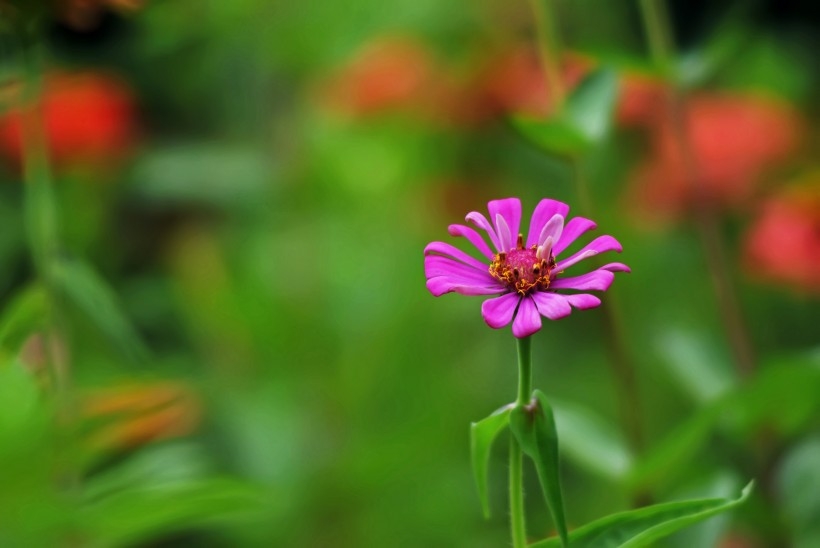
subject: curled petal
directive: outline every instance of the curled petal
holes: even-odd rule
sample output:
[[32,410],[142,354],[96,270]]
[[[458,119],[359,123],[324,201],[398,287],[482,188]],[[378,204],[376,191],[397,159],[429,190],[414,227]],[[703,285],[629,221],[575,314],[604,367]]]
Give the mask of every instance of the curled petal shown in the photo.
[[556,214],[545,224],[540,234],[537,242],[539,246],[545,245],[548,242],[552,242],[551,246],[560,238],[563,228],[565,218],[559,214]]
[[576,277],[561,278],[557,278],[551,282],[550,289],[564,289],[591,290],[606,291],[614,280],[614,274],[609,270],[599,269]]
[[630,273],[631,269],[626,265],[622,263],[614,262],[615,263],[610,263],[600,267],[600,269],[607,270],[611,272],[623,272]]
[[432,242],[425,247],[423,255],[428,256],[432,254],[438,254],[444,256],[448,256],[472,267],[479,270],[488,270],[488,265],[471,256],[457,248],[449,244],[442,242]]
[[480,228],[486,231],[497,251],[502,251],[499,239],[494,229],[488,220],[480,212],[471,212],[466,215],[465,219],[469,222],[471,222]]
[[514,336],[518,338],[524,338],[540,330],[542,324],[539,312],[531,297],[527,296],[521,299],[516,316],[513,322],[512,331]]
[[597,307],[601,304],[601,300],[596,296],[589,294],[585,294],[564,295],[563,296],[569,304],[578,309],[583,310]]
[[487,300],[483,302],[481,307],[482,315],[487,325],[495,329],[499,329],[509,324],[512,319],[521,297],[516,293],[509,293],[499,297]]
[[583,217],[574,217],[565,224],[561,237],[553,247],[553,252],[556,257],[573,243],[579,236],[590,230],[595,229],[597,225],[592,221]]
[[489,259],[493,259],[494,255],[485,241],[478,232],[471,228],[463,225],[453,224],[448,227],[449,234],[453,236],[460,236],[464,237],[469,241],[485,256]]
[[464,295],[472,296],[477,295],[491,295],[501,293],[507,289],[498,284],[494,285],[482,285],[464,281],[452,276],[438,276],[428,279],[426,285],[428,289],[433,295],[437,297],[450,292],[455,292]]
[[532,297],[540,314],[552,320],[556,320],[568,316],[571,312],[571,307],[565,296],[553,293],[541,292],[535,292]]
[[557,214],[565,218],[569,212],[569,206],[562,202],[550,199],[543,199],[537,205],[532,215],[528,233],[526,246],[530,247],[535,244],[539,243],[538,240],[544,226],[547,222]]
[[501,251],[507,251],[513,248],[514,246],[510,244],[511,236],[510,228],[504,218],[500,213],[495,216],[497,233],[502,247]]
[[558,262],[555,268],[560,271],[569,267],[584,259],[606,251],[613,251],[622,252],[622,247],[616,239],[609,235],[605,235],[597,238],[573,255],[568,258]]
[[[522,209],[520,200],[517,198],[506,198],[508,199],[495,200],[488,202],[488,210],[490,215],[490,219],[496,220],[497,233],[499,237],[499,242],[502,246],[501,251],[506,251],[515,247],[520,228],[521,214]],[[499,215],[503,218],[509,230],[509,237],[505,239],[502,235],[501,229],[497,220]]]

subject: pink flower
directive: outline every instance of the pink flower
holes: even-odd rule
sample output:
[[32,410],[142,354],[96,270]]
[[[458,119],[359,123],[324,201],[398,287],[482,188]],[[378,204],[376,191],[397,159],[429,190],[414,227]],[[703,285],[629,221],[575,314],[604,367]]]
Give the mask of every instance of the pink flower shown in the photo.
[[[494,248],[494,252],[480,233],[465,225],[450,225],[448,231],[451,235],[466,237],[490,262],[483,262],[447,243],[433,241],[425,249],[425,272],[428,288],[435,297],[453,291],[465,295],[500,295],[482,303],[482,315],[489,326],[498,330],[513,321],[512,332],[518,338],[526,337],[541,329],[541,315],[555,321],[569,315],[572,308],[585,309],[597,307],[601,303],[600,298],[582,291],[606,291],[614,280],[614,272],[630,272],[629,268],[621,263],[611,263],[585,274],[567,277],[563,275],[566,269],[587,258],[606,251],[621,251],[622,247],[613,237],[606,235],[598,237],[577,252],[562,260],[556,258],[582,234],[596,227],[594,221],[581,217],[572,218],[565,224],[569,209],[568,205],[552,199],[542,199],[533,212],[526,239],[519,231],[522,214],[520,200],[515,197],[488,202],[490,220],[478,212],[470,212],[465,219],[485,232]],[[557,290],[574,290],[582,293],[563,294]]]

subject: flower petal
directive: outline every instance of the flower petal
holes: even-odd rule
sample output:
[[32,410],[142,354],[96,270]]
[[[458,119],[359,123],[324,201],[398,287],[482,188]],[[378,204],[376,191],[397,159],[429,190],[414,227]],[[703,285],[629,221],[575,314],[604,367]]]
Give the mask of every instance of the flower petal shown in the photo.
[[[499,236],[499,241],[503,247],[502,251],[506,251],[510,249],[515,248],[520,227],[520,223],[522,214],[521,201],[517,198],[508,198],[488,202],[488,210],[490,215],[490,219],[496,220],[497,233]],[[506,240],[501,234],[501,229],[497,220],[497,215],[501,215],[508,227],[510,236]]]
[[453,224],[448,227],[448,233],[453,236],[461,236],[467,239],[485,256],[489,259],[493,259],[494,255],[480,234],[473,229],[464,225]]
[[437,276],[427,280],[426,286],[431,293],[437,297],[450,292],[455,292],[464,295],[491,295],[501,293],[507,289],[499,284],[492,286],[487,286],[477,285],[470,282],[465,283],[456,277],[442,276]]
[[553,255],[557,256],[573,243],[579,236],[590,230],[595,229],[597,225],[592,221],[583,217],[574,217],[565,224],[561,237],[553,247]]
[[480,228],[486,231],[497,251],[502,251],[499,239],[494,229],[488,220],[481,213],[473,211],[467,214],[465,218],[468,222],[471,222]]
[[499,297],[483,301],[481,309],[483,318],[490,327],[497,329],[504,327],[512,321],[516,308],[521,298],[517,293],[509,293]]
[[539,246],[544,245],[548,242],[551,242],[550,247],[560,238],[563,228],[565,219],[561,214],[556,214],[544,225],[537,241]]
[[550,199],[543,199],[537,205],[532,215],[528,233],[526,245],[528,248],[538,243],[538,239],[544,226],[554,215],[558,214],[566,218],[569,211],[569,206],[562,202]]
[[550,289],[562,289],[593,290],[604,291],[608,289],[614,279],[614,274],[609,270],[600,269],[575,277],[561,278],[557,278],[550,283]]
[[442,242],[431,242],[424,250],[424,255],[427,256],[433,254],[437,254],[443,256],[448,256],[453,258],[476,269],[486,271],[490,266],[471,256],[457,248],[449,244]]
[[502,251],[508,251],[514,247],[510,244],[511,238],[511,231],[504,218],[501,214],[496,214],[495,219],[497,234],[502,247]]
[[552,320],[556,320],[568,316],[571,312],[571,307],[565,296],[553,293],[541,292],[536,292],[531,294],[540,314]]
[[606,251],[613,251],[622,252],[622,245],[614,238],[608,235],[604,235],[597,238],[588,244],[583,248],[568,258],[558,262],[555,268],[559,271],[563,270],[571,266],[584,259]]
[[610,263],[599,268],[605,270],[612,272],[623,272],[630,273],[631,271],[630,267],[622,263],[613,262],[615,263]]
[[524,338],[540,330],[542,324],[540,315],[536,306],[532,299],[528,296],[521,299],[516,316],[513,322],[512,331],[514,336],[518,338]]
[[578,309],[583,310],[597,307],[601,304],[601,300],[594,295],[582,293],[582,294],[563,295],[563,296],[569,304]]
[[459,262],[451,258],[437,255],[431,255],[424,258],[424,266],[426,279],[438,276],[458,276],[465,280],[469,280],[481,284],[495,283],[495,279],[491,276],[487,270],[478,270],[468,265]]

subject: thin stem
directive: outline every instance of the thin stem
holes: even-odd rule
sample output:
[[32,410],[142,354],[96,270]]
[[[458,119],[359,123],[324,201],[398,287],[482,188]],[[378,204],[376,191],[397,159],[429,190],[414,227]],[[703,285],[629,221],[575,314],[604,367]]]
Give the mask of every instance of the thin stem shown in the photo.
[[[510,439],[509,495],[510,499],[510,518],[513,548],[525,548],[527,544],[524,507],[523,484],[523,457],[521,448],[515,436],[511,434]],[[531,337],[526,337],[517,340],[519,378],[518,389],[517,405],[529,405],[532,380],[531,353]]]
[[519,377],[517,404],[524,405],[529,404],[531,397],[532,374],[531,357],[531,337],[517,339]]
[[560,36],[556,27],[556,17],[554,17],[554,10],[549,9],[549,3],[553,0],[530,0],[535,20],[539,54],[547,80],[551,103],[556,111],[560,110],[563,105],[565,94],[564,84],[562,79],[561,62],[562,46]]
[[[695,155],[692,149],[686,126],[685,96],[674,77],[671,81],[672,93],[668,106],[668,115],[676,145],[681,153],[683,160],[684,177],[694,193],[697,205],[694,219],[711,277],[713,290],[733,355],[737,371],[742,376],[747,376],[755,369],[755,357],[728,268],[724,241],[720,232],[717,213],[706,198]],[[641,7],[649,41],[651,54],[656,64],[666,70],[671,66],[675,53],[675,49],[664,0],[641,0]]]

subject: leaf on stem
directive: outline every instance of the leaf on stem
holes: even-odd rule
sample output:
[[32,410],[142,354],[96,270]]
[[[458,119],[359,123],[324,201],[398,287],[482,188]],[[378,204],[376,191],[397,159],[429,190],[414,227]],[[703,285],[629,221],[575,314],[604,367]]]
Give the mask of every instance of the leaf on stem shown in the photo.
[[[659,504],[635,510],[614,514],[600,519],[575,530],[570,536],[571,548],[638,548],[652,545],[658,540],[686,527],[697,523],[734,508],[747,500],[753,490],[753,481],[743,489],[740,497],[736,499],[717,498],[689,500]],[[530,548],[556,548],[562,545],[560,538],[551,538],[534,544]]]
[[483,511],[485,518],[489,518],[490,514],[487,479],[490,452],[494,441],[497,436],[508,424],[511,409],[511,405],[506,405],[480,421],[471,423],[470,434],[471,457],[475,481],[481,501]]
[[559,533],[563,546],[567,546],[567,531],[560,480],[560,472],[558,452],[558,439],[553,412],[544,394],[537,389],[533,394],[533,400],[529,406],[520,405],[513,409],[510,415],[510,427],[524,452],[534,461],[541,485],[552,516]]

